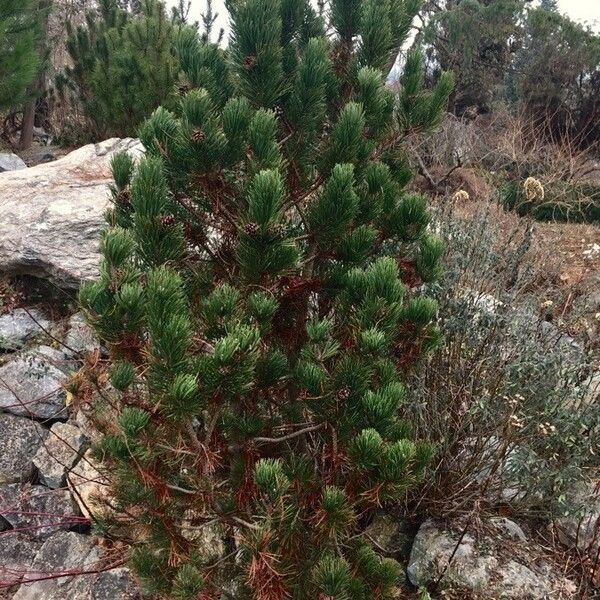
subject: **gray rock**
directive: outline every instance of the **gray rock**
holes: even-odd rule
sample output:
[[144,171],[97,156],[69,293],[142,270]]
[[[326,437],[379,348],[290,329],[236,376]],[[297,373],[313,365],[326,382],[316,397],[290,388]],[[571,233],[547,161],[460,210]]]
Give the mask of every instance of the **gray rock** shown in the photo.
[[60,359],[64,360],[64,356],[50,348],[49,349],[43,348],[14,356],[0,368],[0,408],[13,414],[41,419],[66,419],[65,392],[62,386],[68,378]]
[[513,521],[505,517],[496,517],[489,520],[506,538],[511,538],[523,542],[527,542],[527,537],[521,527]]
[[52,490],[40,485],[22,484],[9,484],[0,487],[0,515],[15,529],[26,531],[31,535],[39,539],[45,539],[58,530],[70,529],[78,525],[87,523],[86,519],[80,516],[68,490]]
[[65,474],[73,467],[86,440],[84,435],[78,428],[71,424],[58,422],[53,425],[45,442],[38,450],[33,459],[34,465],[38,468],[40,482],[51,488],[59,488],[65,484]]
[[102,465],[97,462],[93,457],[91,449],[88,449],[82,458],[67,475],[67,483],[82,514],[89,518],[93,515],[101,517],[111,513],[107,503],[109,496],[108,480],[103,471]]
[[370,538],[375,541],[378,547],[384,548],[388,553],[392,553],[395,546],[395,538],[397,537],[398,527],[396,520],[391,516],[384,513],[378,513],[374,518],[365,531],[365,534]]
[[44,128],[40,127],[33,127],[33,139],[47,146],[52,144],[53,136],[47,132]]
[[[450,588],[476,594],[486,594],[482,597],[542,600],[553,597],[567,597],[576,590],[575,585],[547,562],[542,555],[523,542],[494,534],[479,533],[477,541],[469,532],[461,538],[462,524],[447,527],[430,520],[423,523],[415,539],[407,570],[410,581],[418,587],[440,580],[440,588]],[[518,525],[512,524],[510,529],[517,532]]]
[[0,582],[7,587],[19,584],[23,576],[27,576],[31,569],[34,558],[41,545],[40,541],[34,539],[23,533],[13,531],[9,531],[0,536]]
[[35,355],[36,357],[46,359],[55,367],[67,375],[69,375],[76,369],[73,365],[73,361],[69,360],[68,355],[61,345],[61,350],[54,347],[45,345],[39,345],[31,349],[30,353]]
[[23,347],[26,342],[36,336],[43,336],[44,332],[42,328],[48,329],[52,324],[38,310],[18,308],[10,313],[0,316],[0,349],[5,350],[17,350]]
[[32,459],[45,440],[48,432],[38,424],[28,419],[7,414],[0,414],[0,442],[1,446],[0,459],[0,483],[11,483],[24,482],[30,479],[33,473]]
[[[32,571],[38,571],[42,573],[52,573],[83,570],[87,562],[92,561],[88,568],[93,568],[93,562],[99,560],[94,548],[93,538],[72,532],[58,532],[47,539],[36,555],[32,565]],[[13,597],[13,600],[68,600],[67,592],[74,578],[63,578],[35,581],[35,575],[33,572],[31,577],[26,578]],[[32,583],[24,583],[29,580]]]
[[71,532],[58,532],[49,538],[38,552],[32,566],[32,571],[47,572],[52,573],[69,571],[79,573],[72,577],[64,577],[21,584],[12,600],[134,600],[141,597],[127,568],[119,567],[99,573],[85,573],[103,566],[101,554],[94,538]]
[[57,597],[57,600],[136,600],[142,597],[128,568],[121,567],[92,576],[86,576],[73,579],[64,596]]
[[21,158],[14,154],[10,153],[0,153],[0,173],[3,172],[26,169],[28,167],[25,163]]
[[214,523],[209,525],[195,526],[195,516],[193,511],[189,510],[184,515],[181,523],[182,535],[188,540],[193,542],[195,550],[203,562],[209,563],[224,557],[226,553],[224,541],[226,537],[226,532],[222,524],[218,523]]
[[389,514],[382,512],[378,512],[375,516],[373,520],[365,530],[365,534],[380,548],[384,550],[389,555],[394,555],[408,550],[412,541],[412,537],[407,523]]
[[82,313],[77,313],[70,318],[67,334],[64,339],[65,351],[71,356],[75,356],[75,353],[84,354],[102,349],[100,343],[93,330],[87,323]]
[[571,513],[556,520],[556,527],[559,539],[566,547],[591,552],[595,557],[600,550],[600,497],[596,485],[582,483],[575,486],[569,496],[568,501],[571,507]]
[[110,158],[117,151],[127,151],[138,157],[143,151],[140,141],[133,139],[112,139],[99,144],[85,146],[56,161],[40,165],[24,170],[0,174],[0,272],[30,275],[47,278],[60,287],[78,287],[81,281],[96,278],[100,262],[99,243],[101,230],[105,228],[104,213],[108,205],[108,185],[111,181]]

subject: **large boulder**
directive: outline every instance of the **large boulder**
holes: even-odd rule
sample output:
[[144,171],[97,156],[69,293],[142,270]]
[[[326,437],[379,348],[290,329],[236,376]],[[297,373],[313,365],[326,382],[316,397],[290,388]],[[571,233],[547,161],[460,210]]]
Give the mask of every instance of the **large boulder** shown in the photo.
[[95,278],[100,261],[99,246],[100,233],[104,226],[104,214],[109,200],[108,185],[111,179],[110,161],[115,152],[126,151],[138,158],[144,149],[139,140],[115,138],[98,144],[87,145],[56,161],[27,169],[0,173],[0,271],[12,274],[25,274],[47,278],[60,287],[77,287],[81,281]]

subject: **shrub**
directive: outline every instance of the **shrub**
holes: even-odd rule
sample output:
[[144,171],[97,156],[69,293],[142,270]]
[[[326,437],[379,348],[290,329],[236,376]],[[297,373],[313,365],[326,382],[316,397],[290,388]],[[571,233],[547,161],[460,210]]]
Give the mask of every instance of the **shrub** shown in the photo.
[[475,511],[511,510],[522,516],[551,516],[574,510],[565,497],[577,482],[590,480],[598,466],[598,438],[600,410],[590,378],[595,358],[546,319],[538,287],[543,258],[533,265],[530,258],[531,224],[521,224],[500,234],[492,205],[482,207],[468,221],[457,216],[450,203],[434,218],[443,237],[448,240],[444,264],[444,277],[428,290],[440,305],[440,325],[446,344],[428,358],[425,366],[407,381],[408,401],[404,417],[416,424],[416,432],[436,449],[432,469],[418,494],[418,510],[438,516],[471,514]]
[[600,186],[592,182],[583,181],[577,182],[559,180],[553,182],[548,186],[544,187],[544,197],[528,197],[522,182],[513,181],[507,182],[500,186],[498,192],[499,200],[504,207],[515,212],[521,216],[530,215],[541,221],[554,221],[600,223]]
[[[186,93],[176,114],[160,107],[139,130],[148,153],[136,169],[126,154],[113,159],[114,184],[110,226],[101,243],[104,259],[99,280],[81,289],[81,303],[111,352],[110,382],[96,408],[104,438],[96,450],[115,476],[112,491],[117,518],[101,525],[131,544],[131,564],[149,588],[169,598],[212,598],[228,585],[236,598],[389,598],[400,571],[395,561],[379,559],[360,532],[374,509],[399,498],[420,481],[432,450],[411,435],[410,425],[395,418],[405,396],[402,373],[441,341],[435,323],[437,303],[416,293],[420,285],[437,277],[442,243],[429,232],[425,198],[403,190],[410,177],[398,146],[409,129],[428,129],[438,122],[452,85],[448,75],[429,93],[422,88],[422,60],[416,51],[409,55],[398,98],[385,87],[385,74],[407,34],[419,3],[335,0],[331,6],[331,36],[326,36],[323,19],[307,3],[294,0],[250,0],[231,4],[232,35],[225,63],[212,46],[201,46],[203,65],[198,65],[205,87]],[[227,556],[214,558],[214,547],[200,539],[204,530],[225,544]],[[98,385],[103,377],[96,371],[90,374]]]

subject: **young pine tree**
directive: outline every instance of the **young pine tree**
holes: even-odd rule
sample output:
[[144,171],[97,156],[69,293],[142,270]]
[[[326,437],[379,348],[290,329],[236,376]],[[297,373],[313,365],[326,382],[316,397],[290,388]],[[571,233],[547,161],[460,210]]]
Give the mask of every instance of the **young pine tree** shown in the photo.
[[175,47],[178,28],[169,17],[163,4],[158,0],[146,0],[129,3],[129,11],[120,6],[118,0],[100,0],[98,10],[88,12],[85,25],[70,31],[67,47],[72,63],[57,79],[57,88],[63,96],[69,92],[73,95],[74,103],[80,106],[88,124],[91,136],[95,139],[117,136],[134,135],[137,128],[172,92],[178,69]]
[[[400,574],[397,562],[379,557],[361,533],[374,510],[397,500],[420,479],[433,450],[411,437],[410,425],[396,418],[404,399],[403,373],[439,341],[435,302],[418,294],[422,283],[436,278],[442,245],[429,231],[425,197],[404,190],[411,176],[398,147],[407,132],[436,125],[453,84],[446,75],[431,93],[423,89],[421,55],[409,53],[397,95],[385,85],[386,74],[405,38],[420,3],[410,0],[332,0],[329,24],[322,21],[308,0],[241,0],[228,2],[233,30],[227,52],[191,36],[185,41],[190,78],[176,114],[159,107],[139,131],[148,152],[137,168],[126,154],[114,156],[114,203],[102,245],[104,258],[100,279],[81,288],[81,302],[111,351],[110,386],[103,387],[96,409],[104,437],[96,450],[113,475],[111,519],[99,524],[131,545],[130,563],[148,588],[164,597],[190,600],[215,598],[364,600],[390,597]],[[214,549],[222,543],[224,556],[215,559]],[[92,375],[99,386],[103,378],[96,369]]]

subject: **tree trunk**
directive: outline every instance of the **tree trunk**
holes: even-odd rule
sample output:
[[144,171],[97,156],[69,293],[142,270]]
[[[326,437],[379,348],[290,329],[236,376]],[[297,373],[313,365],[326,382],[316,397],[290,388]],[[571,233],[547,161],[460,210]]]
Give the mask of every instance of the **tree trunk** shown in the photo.
[[24,109],[23,119],[21,133],[19,143],[19,150],[25,150],[30,148],[33,142],[33,130],[35,122],[35,110],[37,97],[35,97],[28,102]]
[[[32,90],[31,99],[24,108],[23,120],[19,145],[19,150],[25,150],[31,147],[33,140],[33,131],[35,124],[35,118],[37,99],[43,93],[45,86],[45,78],[43,70],[35,82]],[[46,42],[48,31],[49,16],[52,5],[52,0],[40,0],[39,5],[40,27],[39,50],[42,57],[46,54]]]

